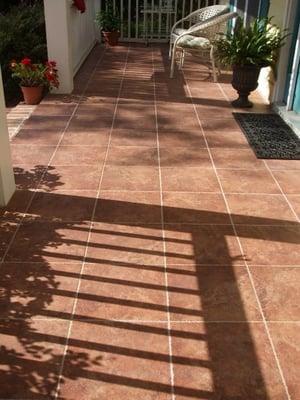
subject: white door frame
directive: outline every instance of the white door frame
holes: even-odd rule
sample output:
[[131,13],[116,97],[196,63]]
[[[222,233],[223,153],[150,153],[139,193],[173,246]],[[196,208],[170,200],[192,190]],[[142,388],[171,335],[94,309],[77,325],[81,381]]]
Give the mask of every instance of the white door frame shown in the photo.
[[287,101],[287,111],[288,111],[292,110],[293,106],[294,99],[297,80],[300,58],[300,27],[299,25],[298,31],[294,57],[291,76],[290,84]]
[[[280,52],[279,61],[277,71],[277,76],[278,78],[276,82],[274,92],[272,98],[272,103],[283,103],[285,89],[286,79],[288,69],[292,37],[293,36],[289,35],[286,40],[286,44],[282,48]],[[294,22],[295,16],[295,11],[297,4],[297,0],[286,0],[286,6],[284,16],[282,29],[290,29]]]

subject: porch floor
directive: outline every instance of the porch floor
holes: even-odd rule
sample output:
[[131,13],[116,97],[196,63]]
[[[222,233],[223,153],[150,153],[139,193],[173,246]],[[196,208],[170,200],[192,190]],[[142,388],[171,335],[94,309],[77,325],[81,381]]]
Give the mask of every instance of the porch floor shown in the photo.
[[[166,47],[122,46],[105,50],[100,46],[95,48],[77,76],[74,93],[69,96],[50,95],[36,109],[11,143],[18,189],[7,208],[2,210],[0,222],[1,289],[0,324],[1,346],[0,399],[109,399],[152,400],[156,399],[275,400],[300,399],[300,281],[299,218],[300,206],[299,161],[267,161],[257,160],[232,115],[233,110],[228,100],[236,96],[224,77],[219,84],[213,84],[206,68],[188,59],[183,72],[170,81]],[[252,111],[268,112],[266,105],[258,104]]]

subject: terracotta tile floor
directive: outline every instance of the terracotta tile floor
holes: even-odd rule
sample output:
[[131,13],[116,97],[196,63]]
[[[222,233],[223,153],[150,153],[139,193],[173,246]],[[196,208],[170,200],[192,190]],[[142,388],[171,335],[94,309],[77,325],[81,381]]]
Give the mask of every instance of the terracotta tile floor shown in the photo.
[[[213,84],[206,68],[187,60],[183,74],[178,72],[174,80],[168,78],[167,48],[162,47],[120,46],[112,49],[95,48],[77,76],[73,95],[66,96],[49,95],[25,123],[11,144],[18,190],[0,217],[1,300],[0,305],[0,399],[121,400],[179,400],[183,399],[240,400],[296,400],[300,398],[300,306],[300,231],[298,223],[300,190],[299,161],[258,161],[234,120],[229,100],[235,96],[225,73],[219,84]],[[255,112],[269,111],[254,93]]]

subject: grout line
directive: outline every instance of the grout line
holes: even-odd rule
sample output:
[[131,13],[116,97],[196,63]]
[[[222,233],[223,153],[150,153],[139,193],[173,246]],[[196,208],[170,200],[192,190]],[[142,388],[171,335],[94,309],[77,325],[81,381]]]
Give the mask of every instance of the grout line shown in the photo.
[[281,187],[281,186],[271,170],[265,160],[264,159],[264,163],[266,167],[273,179],[275,183],[280,191],[282,195],[285,199],[290,209],[294,215],[297,221],[300,222],[300,220],[297,214],[292,205],[288,199],[286,195]]
[[[130,49],[130,44],[127,49],[127,50],[123,72],[120,83],[119,88],[118,96],[115,104],[115,108],[114,113],[112,119],[108,144],[100,178],[99,181],[98,188],[91,219],[86,245],[81,268],[79,275],[78,283],[75,297],[67,335],[66,340],[64,352],[60,369],[58,381],[55,395],[53,399],[57,399],[59,394],[65,361],[69,346],[69,342],[73,325],[74,318],[78,300],[80,288],[86,262],[89,244],[91,237],[98,199],[100,195],[100,191],[104,173],[104,171],[109,150],[115,120],[124,80],[127,66],[129,53]],[[96,69],[98,65],[97,62]]]
[[[265,328],[269,341],[276,363],[286,394],[288,400],[291,400],[291,398],[287,385],[280,363],[279,358],[276,351],[274,343],[272,339],[271,335],[265,315],[257,292],[252,274],[247,260],[245,260],[245,264],[248,274],[253,290],[264,324]],[[232,222],[232,226],[236,236],[240,250],[244,254],[243,248],[239,237],[237,233],[235,225],[230,213],[230,218]],[[216,174],[218,181],[219,179],[221,189],[223,193],[224,199],[226,203],[226,206],[228,209],[229,214],[230,210],[225,193],[223,191],[222,185],[216,170]],[[226,101],[230,103],[229,99],[220,84],[218,82],[218,85],[222,92]],[[198,119],[202,128],[201,123],[198,116]],[[208,150],[210,153],[209,145]],[[197,110],[195,109],[195,110],[197,114]],[[213,164],[214,162],[212,157]]]
[[[88,223],[92,221],[89,219],[84,219],[76,220],[59,218],[54,217],[53,219],[47,218],[44,219],[42,218],[37,221],[31,218],[36,216],[35,212],[32,214],[26,213],[23,218],[21,222],[27,223],[34,222],[52,224],[64,224],[68,223],[75,224],[79,224],[83,222]],[[195,227],[199,226],[206,227],[227,227],[232,225],[231,222],[225,223],[196,222],[186,221],[182,221],[178,222],[174,221],[167,221],[163,224],[166,226],[186,226],[186,225]],[[105,221],[99,222],[99,224],[106,223],[113,223],[116,225],[120,225],[141,226],[145,226],[152,227],[161,226],[161,222],[149,222],[134,220],[136,221],[125,220],[121,220],[115,221]],[[260,224],[235,223],[235,226],[240,227],[276,227],[287,228],[294,227],[299,225],[297,221],[292,221],[288,220],[281,224]],[[97,200],[107,200],[102,198],[101,198],[99,193]],[[9,216],[7,216],[8,220],[9,222]],[[230,214],[225,214],[228,215],[228,219]],[[157,207],[161,207],[158,204]]]
[[[196,320],[181,320],[171,319],[170,322],[178,324],[229,324],[260,324],[264,325],[264,320],[212,320],[208,321],[204,319],[202,320],[194,319]],[[104,322],[111,323],[119,322],[130,323],[158,324],[168,324],[168,320],[129,319],[119,319],[91,318],[76,318],[76,322],[89,323]],[[36,317],[28,319],[29,318],[21,318],[17,317],[15,318],[11,318],[0,317],[0,321],[26,321],[30,320],[35,321],[35,320],[42,321],[63,321],[64,319],[56,317]],[[268,323],[275,324],[300,324],[300,320],[267,320]]]
[[[198,194],[221,195],[221,191],[188,191],[168,190],[164,190],[163,193],[166,194],[186,194],[184,193],[191,194]],[[102,189],[101,192],[108,193],[108,192],[123,193],[160,193],[160,190],[145,190],[107,189]],[[265,193],[257,192],[259,193],[235,192],[223,192],[227,195],[251,196],[282,196],[282,193]],[[95,192],[98,190],[94,189],[58,189],[51,192],[44,190],[46,189],[41,189],[37,188],[36,192],[41,192],[58,194],[64,192]],[[293,193],[289,196],[299,196],[300,194]],[[26,164],[20,164],[20,168],[26,166]],[[34,190],[29,188],[29,191],[36,191]],[[17,191],[25,190],[21,188]]]
[[[195,263],[191,264],[185,263],[167,263],[167,269],[175,266],[194,267],[214,267],[218,268],[221,267],[225,268],[230,267],[245,267],[244,263],[242,264],[233,264],[235,265],[229,264],[203,264]],[[251,268],[259,267],[270,268],[300,268],[300,264],[250,264]],[[50,266],[54,267],[60,265],[60,264],[65,265],[74,265],[81,264],[83,261],[79,261],[73,260],[75,261],[56,261],[50,262]],[[44,265],[43,261],[21,261],[15,260],[17,261],[4,261],[3,264],[29,264]],[[97,262],[87,261],[84,263],[87,265],[95,265]],[[156,263],[154,267],[162,267],[165,265]],[[151,264],[144,264],[144,267],[151,267]],[[191,271],[187,271],[189,276]],[[130,267],[131,263],[127,266]],[[106,261],[109,263],[109,260]],[[141,264],[141,268],[143,267]],[[181,271],[184,272],[184,270]]]
[[171,331],[170,303],[168,288],[168,276],[166,256],[167,251],[166,246],[165,235],[164,212],[163,194],[162,185],[162,177],[161,166],[160,153],[159,130],[158,119],[156,90],[155,71],[155,63],[154,59],[153,48],[151,50],[152,60],[153,82],[153,86],[155,117],[155,121],[157,140],[157,150],[159,173],[159,177],[161,212],[161,223],[162,231],[163,249],[164,257],[165,283],[166,295],[167,317],[168,338],[169,354],[169,360],[171,392],[171,399],[176,400],[175,387],[174,367],[173,362],[172,340]]

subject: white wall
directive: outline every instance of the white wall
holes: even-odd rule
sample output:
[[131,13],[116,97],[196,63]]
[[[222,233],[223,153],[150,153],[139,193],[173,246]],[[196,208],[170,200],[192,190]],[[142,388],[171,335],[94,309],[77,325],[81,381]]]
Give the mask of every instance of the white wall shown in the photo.
[[99,7],[99,0],[86,0],[86,4],[87,8],[85,13],[82,13],[73,6],[72,0],[44,0],[48,55],[49,59],[54,60],[57,62],[60,83],[60,87],[54,92],[61,93],[71,93],[73,89],[73,80],[74,76],[97,41],[99,34],[95,27],[95,17],[96,11]]
[[99,35],[95,26],[95,14],[97,3],[101,4],[99,0],[86,0],[86,5],[87,9],[85,13],[81,13],[72,6],[70,15],[71,31],[72,60],[73,64],[73,73],[75,74],[78,70],[89,53],[95,44]]
[[10,148],[9,141],[9,135],[7,126],[5,105],[4,100],[3,86],[2,82],[1,67],[0,70],[0,206],[5,206],[9,201],[15,190],[15,184],[13,170],[12,165]]

